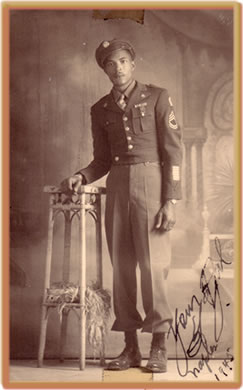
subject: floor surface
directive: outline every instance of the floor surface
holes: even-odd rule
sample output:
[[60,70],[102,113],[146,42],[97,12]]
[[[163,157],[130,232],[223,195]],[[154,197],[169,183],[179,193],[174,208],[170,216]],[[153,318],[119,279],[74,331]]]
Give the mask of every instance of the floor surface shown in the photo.
[[168,372],[161,374],[153,374],[148,372],[142,367],[146,366],[147,361],[143,360],[141,368],[132,368],[126,371],[119,372],[109,371],[99,366],[99,360],[86,360],[86,369],[80,372],[79,367],[78,360],[67,360],[61,363],[57,360],[45,360],[42,368],[37,368],[37,364],[35,360],[13,360],[10,365],[9,378],[9,382],[14,383],[19,382],[32,382],[34,387],[34,382],[48,383],[81,383],[94,382],[98,384],[98,382],[129,383],[140,382],[144,383],[149,382],[159,382],[163,383],[174,382],[184,382],[188,381],[201,382],[207,381],[212,382],[230,382],[234,381],[234,371],[233,362],[227,362],[220,360],[210,360],[209,362],[194,360],[188,361],[188,367],[184,360],[168,360]]

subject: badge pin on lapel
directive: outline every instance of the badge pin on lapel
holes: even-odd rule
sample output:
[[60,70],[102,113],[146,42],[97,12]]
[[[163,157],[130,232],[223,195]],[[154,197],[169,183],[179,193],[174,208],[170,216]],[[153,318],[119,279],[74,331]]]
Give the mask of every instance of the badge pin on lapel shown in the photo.
[[141,116],[145,116],[146,110],[145,106],[143,106],[139,107],[139,108]]
[[139,109],[141,116],[145,116],[146,110],[147,102],[142,103],[136,104],[134,106],[135,108],[139,108]]

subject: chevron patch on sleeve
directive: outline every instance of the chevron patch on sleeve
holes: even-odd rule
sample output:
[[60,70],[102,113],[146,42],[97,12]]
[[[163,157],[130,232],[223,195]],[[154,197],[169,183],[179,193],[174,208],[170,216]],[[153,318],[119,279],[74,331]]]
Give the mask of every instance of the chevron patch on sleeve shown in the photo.
[[179,127],[178,126],[175,115],[173,109],[169,115],[169,127],[175,130]]

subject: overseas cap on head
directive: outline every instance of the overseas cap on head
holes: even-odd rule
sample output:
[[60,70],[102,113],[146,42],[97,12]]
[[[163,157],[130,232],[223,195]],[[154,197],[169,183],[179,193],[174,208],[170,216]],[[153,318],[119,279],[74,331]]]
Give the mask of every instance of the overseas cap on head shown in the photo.
[[135,52],[133,48],[128,42],[122,40],[116,39],[112,39],[114,40],[100,42],[101,43],[97,49],[95,55],[98,65],[102,68],[104,68],[104,63],[107,58],[113,51],[118,50],[127,50],[130,54],[133,61],[135,58]]

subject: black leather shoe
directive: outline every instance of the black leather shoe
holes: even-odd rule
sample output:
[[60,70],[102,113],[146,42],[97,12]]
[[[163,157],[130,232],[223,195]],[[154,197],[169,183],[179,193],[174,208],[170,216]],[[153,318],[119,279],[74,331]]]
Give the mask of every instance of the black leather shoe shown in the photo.
[[126,346],[122,353],[117,358],[113,360],[108,364],[107,369],[108,370],[120,371],[129,369],[131,367],[140,367],[142,358],[141,354],[138,348],[139,347],[134,348],[128,347]]
[[146,366],[146,369],[154,373],[162,373],[167,371],[167,352],[165,348],[162,349],[161,347],[157,346],[152,346],[150,353],[150,357]]

